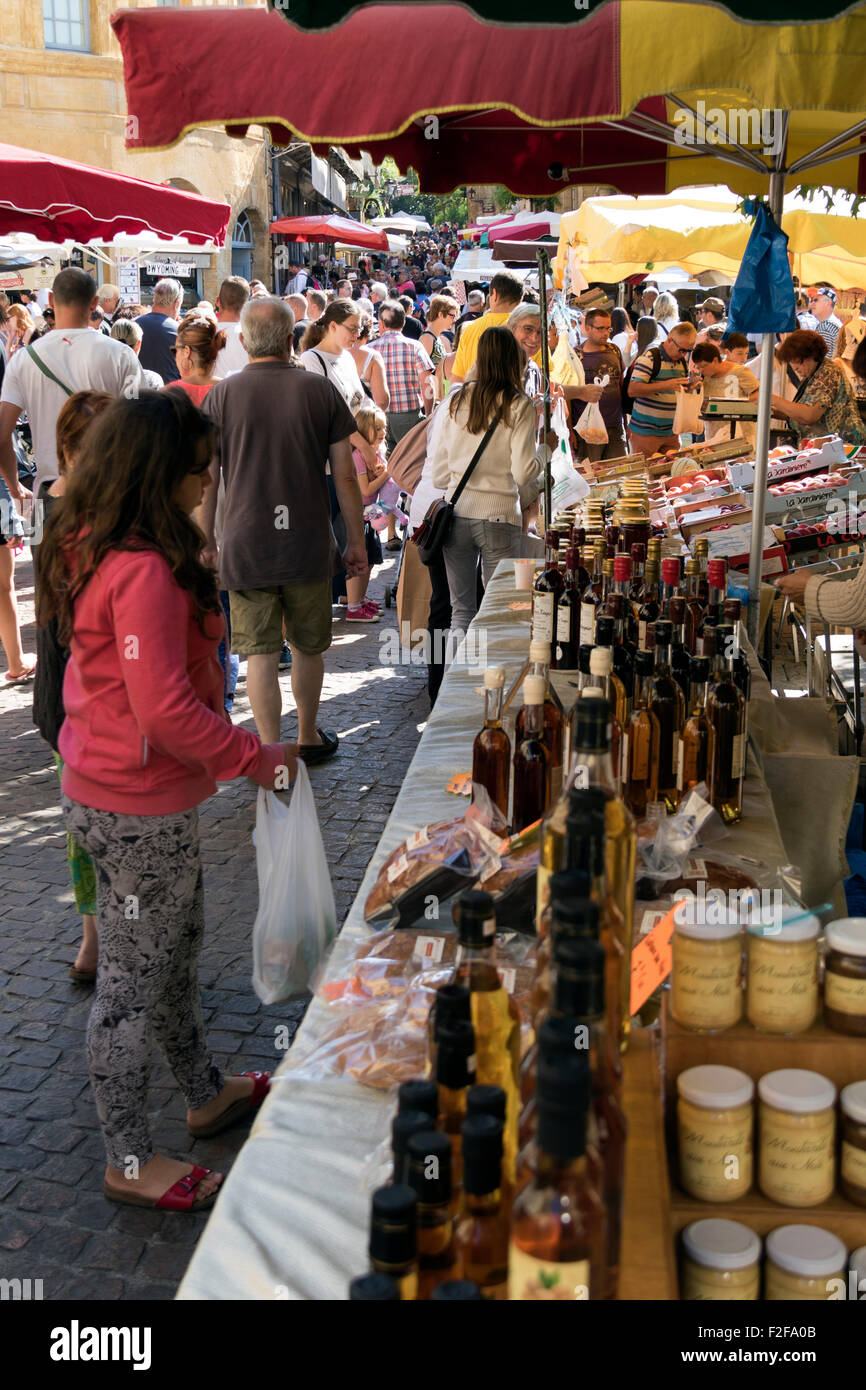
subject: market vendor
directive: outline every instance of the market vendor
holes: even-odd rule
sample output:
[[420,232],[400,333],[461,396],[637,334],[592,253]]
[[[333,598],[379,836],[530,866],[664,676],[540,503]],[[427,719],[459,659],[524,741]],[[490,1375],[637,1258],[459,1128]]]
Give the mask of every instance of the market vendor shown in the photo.
[[790,401],[776,395],[772,397],[773,414],[787,418],[799,440],[805,437],[838,434],[845,443],[866,444],[866,426],[858,410],[845,374],[837,364],[827,359],[827,342],[818,332],[799,329],[785,338],[778,348],[777,357],[780,362],[790,364],[801,383],[794,399]]
[[[724,359],[718,346],[710,341],[701,341],[696,344],[691,357],[691,372],[704,382],[703,401],[720,398],[747,399],[756,398],[760,383],[749,368],[734,361]],[[755,442],[756,425],[753,421],[720,419],[705,422],[705,442],[710,443],[731,437],[730,432],[731,424],[735,423],[735,433],[733,437],[746,439],[753,446]]]

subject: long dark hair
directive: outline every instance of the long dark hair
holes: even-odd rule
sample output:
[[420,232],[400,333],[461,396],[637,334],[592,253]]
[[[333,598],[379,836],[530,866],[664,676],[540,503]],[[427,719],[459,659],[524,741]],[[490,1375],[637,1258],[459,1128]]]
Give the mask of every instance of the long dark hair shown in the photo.
[[72,632],[75,601],[110,550],[155,550],[164,557],[178,585],[192,595],[196,619],[204,633],[206,614],[221,612],[214,574],[199,559],[205,536],[173,499],[174,491],[188,474],[206,471],[215,442],[215,429],[184,392],[174,391],[142,391],[136,399],[118,398],[96,419],[84,435],[78,460],[65,494],[52,511],[40,548],[40,581],[37,602],[37,620],[40,626],[57,617],[59,639],[68,645]]
[[478,435],[486,431],[498,414],[509,428],[513,422],[516,406],[528,400],[523,389],[523,353],[513,334],[505,326],[494,326],[487,329],[479,339],[476,378],[457,394],[449,407],[453,419],[468,399],[467,432]]

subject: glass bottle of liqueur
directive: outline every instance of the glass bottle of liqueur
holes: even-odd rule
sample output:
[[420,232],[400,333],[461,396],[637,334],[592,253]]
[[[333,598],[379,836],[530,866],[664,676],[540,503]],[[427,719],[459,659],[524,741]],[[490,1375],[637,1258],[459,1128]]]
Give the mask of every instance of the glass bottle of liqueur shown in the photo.
[[684,645],[689,653],[695,653],[699,628],[703,618],[706,604],[698,597],[698,585],[700,578],[700,563],[696,558],[685,561],[685,600],[686,608]]
[[462,1176],[461,1167],[460,1130],[466,1115],[467,1091],[476,1078],[475,1034],[472,1024],[461,1020],[456,1020],[440,1027],[437,1042],[435,1079],[438,1087],[439,1109],[438,1128],[449,1137],[452,1154],[452,1181],[455,1188],[459,1187]]
[[526,676],[523,686],[523,736],[515,739],[512,822],[514,832],[518,833],[542,817],[549,803],[550,787],[550,759],[544,742],[544,704],[547,685],[541,676]]
[[746,750],[745,729],[745,700],[734,679],[734,632],[732,627],[722,625],[717,628],[717,647],[718,679],[708,694],[707,713],[710,725],[710,736],[708,758],[710,795],[713,805],[727,825],[741,819]]
[[[549,1010],[552,987],[551,965],[555,940],[559,935],[586,936],[598,940],[600,916],[598,904],[590,898],[592,883],[590,873],[581,870],[569,869],[552,874],[549,881],[550,905],[542,917],[536,951],[536,971],[531,999],[532,1023],[534,1029]],[[521,1099],[526,1103],[525,1068],[521,1066]]]
[[[548,754],[550,783],[548,799],[553,800],[558,795],[562,785],[563,731],[564,720],[562,710],[551,694],[548,661],[549,649],[547,643],[531,641],[529,652],[529,676],[541,678],[544,683],[543,730],[543,741]],[[515,725],[515,742],[517,746],[526,736],[526,704],[517,713]]]
[[502,1190],[503,1146],[503,1124],[491,1115],[478,1113],[468,1116],[462,1128],[463,1160],[463,1210],[457,1229],[456,1244],[460,1277],[474,1281],[480,1288],[485,1299],[493,1301],[506,1301],[508,1296],[508,1262],[510,1227],[510,1211]]
[[530,1180],[517,1196],[512,1211],[509,1263],[509,1297],[510,1301],[539,1300],[580,1301],[603,1298],[605,1261],[604,1209],[600,1195],[590,1179],[587,1161],[587,1133],[591,1087],[589,1060],[577,1053],[572,1057],[539,1058],[537,1094],[537,1137]]
[[614,572],[613,557],[606,557],[602,563],[602,600],[601,611],[606,612],[608,603],[613,586]]
[[661,561],[661,574],[660,603],[663,616],[669,619],[669,607],[670,599],[674,596],[681,596],[680,585],[681,574],[679,557],[667,557]]
[[556,669],[572,671],[577,668],[577,659],[580,636],[580,592],[576,582],[576,553],[573,547],[569,547],[565,553],[564,588],[558,604],[555,649]]
[[654,662],[654,655],[649,652],[638,652],[635,658],[636,693],[635,704],[623,737],[623,765],[625,772],[623,795],[627,807],[636,818],[643,819],[647,814],[648,805],[658,799],[657,784],[658,772],[659,726],[657,717],[650,707]]
[[[630,709],[633,677],[633,669],[631,657],[626,648],[618,646],[616,642],[614,619],[608,615],[600,615],[596,624],[596,644],[594,650],[601,648],[609,650],[611,655],[611,681],[614,700],[614,710],[621,726],[627,721],[628,713]],[[590,673],[594,680],[591,656],[590,661]]]
[[[463,985],[448,983],[437,988],[428,1021],[428,1077],[433,1078],[435,1087],[436,1067],[436,1051],[441,1029],[456,1021],[471,1023],[470,991]],[[417,1097],[409,1108],[427,1110],[434,1118],[438,1112],[429,1100],[422,1104]],[[428,1082],[405,1082],[398,1093],[401,1098],[404,1088],[414,1087],[428,1084]]]
[[661,611],[658,593],[659,589],[659,569],[652,561],[648,560],[646,565],[643,598],[636,612],[637,632],[638,630],[637,650],[650,652],[654,651],[654,628]]
[[646,546],[640,542],[636,542],[631,547],[630,555],[631,561],[631,575],[627,597],[632,605],[637,604],[642,593],[645,578]]
[[625,987],[626,963],[630,961],[631,931],[627,932],[621,913],[605,880],[604,809],[596,800],[597,789],[588,789],[582,793],[576,793],[567,821],[567,867],[580,869],[591,874],[591,896],[600,908],[599,938],[606,955],[605,990],[606,1005],[612,1038],[619,1042],[626,1034],[625,1021],[629,1013]]
[[407,1146],[407,1184],[414,1191],[417,1201],[418,1300],[428,1300],[438,1283],[458,1277],[458,1264],[454,1233],[454,1220],[451,1213],[452,1193],[452,1151],[448,1136],[440,1131],[429,1129],[412,1135]]
[[610,647],[598,646],[593,649],[591,657],[591,672],[596,687],[600,689],[609,706],[611,723],[610,728],[610,744],[611,758],[617,790],[621,788],[622,772],[622,724],[616,713],[621,701],[625,707],[624,693],[618,680],[619,691],[615,688],[612,668],[613,658]]
[[603,576],[604,544],[599,542],[593,549],[593,573],[591,582],[584,590],[581,596],[580,617],[580,642],[595,645],[595,623],[603,602]]
[[481,1084],[499,1086],[505,1091],[507,1100],[505,1139],[506,1171],[510,1181],[514,1180],[517,1138],[520,1048],[520,1015],[517,1006],[504,988],[497,969],[495,945],[495,919],[492,895],[482,891],[469,891],[461,894],[457,901],[457,921],[459,946],[454,981],[469,988],[476,1049],[476,1073],[472,1080]]
[[723,604],[723,620],[726,625],[732,626],[734,634],[734,679],[746,702],[748,718],[748,706],[751,690],[751,672],[748,659],[740,644],[741,603],[739,599],[734,598],[725,600]]
[[557,564],[558,548],[558,539],[556,531],[548,530],[545,536],[545,567],[536,577],[533,589],[531,634],[533,640],[547,643],[549,651],[552,647],[556,630],[556,612],[558,600],[563,588],[563,579]]
[[697,586],[697,595],[700,602],[706,604],[709,597],[709,575],[708,571],[709,559],[709,539],[705,537],[697,537],[694,544],[694,556],[699,565],[699,576]]
[[[391,1136],[392,1158],[392,1183],[401,1184],[407,1182],[408,1164],[408,1144],[411,1137],[418,1132],[427,1131],[436,1124],[437,1116],[432,1117],[423,1111],[410,1109],[399,1110],[392,1121]],[[435,1094],[437,1089],[434,1084],[433,1089]]]
[[575,584],[580,596],[591,582],[592,577],[590,571],[591,561],[585,550],[584,541],[584,533],[582,529],[575,528],[573,534],[576,563],[575,572]]
[[669,619],[672,631],[670,656],[671,672],[681,689],[688,709],[688,704],[690,685],[689,656],[685,646],[686,601],[682,596],[673,596],[669,603]]
[[709,673],[709,658],[701,656],[690,659],[691,685],[690,714],[684,725],[679,747],[678,789],[681,795],[690,791],[699,784],[706,781],[707,773],[710,728],[706,710]]
[[595,644],[581,643],[578,649],[578,664],[577,687],[573,704],[568,712],[564,735],[564,779],[568,778],[573,757],[575,731],[578,703],[584,692],[594,684],[590,669],[591,655]]
[[485,703],[485,720],[483,729],[476,735],[473,746],[472,782],[485,788],[493,802],[507,820],[510,785],[511,759],[511,747],[508,735],[502,726],[502,708],[505,679],[505,667],[486,668],[484,675]]
[[698,627],[696,644],[694,650],[695,655],[711,655],[703,650],[702,640],[705,629],[717,626],[722,619],[722,605],[725,599],[727,587],[727,565],[725,560],[713,559],[708,562],[708,599],[701,622]]
[[592,1080],[591,1112],[594,1123],[593,1139],[601,1160],[601,1186],[606,1210],[607,1298],[615,1299],[617,1291],[622,1224],[622,1212],[627,1126],[620,1102],[622,1071],[618,1052],[613,1048],[606,1021],[603,964],[591,943],[562,940],[557,944],[553,1016],[568,1017],[576,1023],[575,1048],[582,1044],[588,1055]]
[[[507,1097],[505,1091],[499,1086],[478,1084],[470,1088],[467,1094],[467,1120],[473,1117],[490,1116],[499,1122],[504,1132],[507,1116]],[[503,1206],[509,1209],[515,1192],[507,1172],[502,1171],[500,1192]]]
[[599,937],[600,914],[597,903],[589,899],[570,901],[567,906],[555,907],[551,925],[551,954],[546,973],[546,988],[532,1019],[536,1037],[524,1056],[521,1068],[521,1098],[523,1105],[520,1121],[520,1143],[522,1148],[531,1136],[531,1131],[534,1127],[534,1099],[540,1032],[546,1018],[570,1012],[566,1006],[556,1004],[559,976],[559,960],[566,945],[586,948],[588,961],[597,963],[603,980],[607,958]]
[[658,752],[657,797],[672,815],[680,804],[677,788],[678,753],[679,738],[685,719],[685,702],[682,690],[672,675],[669,662],[672,629],[670,621],[660,620],[655,624],[655,656],[653,676],[651,681],[649,707],[657,720],[659,729]]
[[418,1295],[417,1196],[412,1188],[402,1184],[393,1184],[376,1190],[373,1194],[369,1250],[371,1269],[374,1273],[388,1275],[398,1282],[401,1300],[415,1300]]

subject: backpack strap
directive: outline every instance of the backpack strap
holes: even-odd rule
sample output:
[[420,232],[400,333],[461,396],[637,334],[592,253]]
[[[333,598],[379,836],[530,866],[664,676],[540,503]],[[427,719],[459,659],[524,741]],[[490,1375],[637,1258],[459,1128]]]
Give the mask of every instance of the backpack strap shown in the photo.
[[36,364],[41,373],[61,388],[65,393],[70,398],[74,393],[67,385],[52,372],[39,356],[32,345],[28,345],[26,350],[29,355]]

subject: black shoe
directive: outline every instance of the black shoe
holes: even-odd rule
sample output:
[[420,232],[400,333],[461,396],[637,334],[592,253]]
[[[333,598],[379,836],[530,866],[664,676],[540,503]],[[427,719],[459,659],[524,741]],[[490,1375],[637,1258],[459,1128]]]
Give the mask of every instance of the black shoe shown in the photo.
[[278,668],[280,670],[290,669],[292,664],[292,657],[289,645],[285,642],[283,642],[279,657]]
[[307,766],[317,765],[333,757],[338,750],[339,740],[336,734],[319,728],[317,731],[323,741],[319,744],[309,745],[299,745],[298,750],[298,756],[304,761]]

